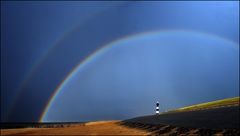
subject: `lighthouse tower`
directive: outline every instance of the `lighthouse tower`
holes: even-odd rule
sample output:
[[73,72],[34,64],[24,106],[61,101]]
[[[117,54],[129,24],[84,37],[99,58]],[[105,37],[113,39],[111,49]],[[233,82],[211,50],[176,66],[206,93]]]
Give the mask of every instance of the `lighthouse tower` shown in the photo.
[[159,102],[157,100],[156,107],[156,113],[158,116],[159,112]]

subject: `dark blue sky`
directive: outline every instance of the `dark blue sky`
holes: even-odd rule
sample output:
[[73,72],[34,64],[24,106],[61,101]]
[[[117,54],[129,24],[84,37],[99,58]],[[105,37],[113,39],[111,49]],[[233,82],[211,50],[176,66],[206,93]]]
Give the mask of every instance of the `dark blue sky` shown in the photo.
[[[173,103],[164,103],[166,109],[174,108],[206,100],[212,100],[234,96],[238,95],[239,85],[238,81],[239,29],[239,2],[231,2],[1,2],[1,115],[1,121],[38,121],[48,102],[50,97],[56,88],[72,70],[76,66],[85,58],[96,50],[102,47],[108,43],[131,35],[136,35],[140,33],[156,31],[179,31],[190,31],[194,34],[203,33],[213,36],[203,36],[202,41],[199,37],[191,43],[204,44],[214,44],[221,42],[221,48],[217,45],[209,46],[209,52],[202,48],[192,51],[192,47],[185,47],[184,42],[190,41],[186,38],[193,36],[185,33],[183,39],[179,41],[179,45],[173,43],[173,49],[167,49],[164,53],[171,54],[172,58],[157,59],[162,56],[158,39],[148,41],[155,49],[151,49],[140,46],[133,46],[135,49],[127,48],[121,48],[112,50],[113,54],[108,55],[104,60],[99,59],[92,62],[94,66],[85,66],[84,71],[76,74],[79,80],[72,80],[68,83],[70,88],[66,89],[80,95],[86,96],[84,100],[80,96],[75,102],[79,103],[79,107],[71,112],[63,113],[55,116],[54,113],[68,108],[73,102],[67,100],[74,96],[66,93],[58,98],[64,97],[56,101],[65,102],[61,108],[52,108],[51,113],[57,118],[49,117],[47,121],[74,121],[102,119],[114,119],[120,119],[132,117],[143,114],[151,114],[156,99],[172,96]],[[179,86],[186,84],[192,84],[187,81],[192,78],[197,80],[193,83],[199,83],[193,71],[186,80],[177,80],[175,76],[170,76],[164,73],[170,72],[180,76],[183,68],[187,64],[197,64],[194,59],[185,61],[185,58],[193,58],[199,59],[199,64],[212,64],[203,71],[203,79],[208,78],[211,82],[193,85],[187,92],[195,91],[200,95],[199,99],[195,98],[195,93],[190,93],[186,94],[176,93],[171,94],[165,91],[161,91],[161,87],[154,87],[158,82],[169,81],[168,87]],[[149,65],[149,71],[139,68],[133,77],[146,78],[141,80],[151,80],[154,84],[149,83],[145,85],[141,86],[141,95],[134,95],[138,92],[133,93],[131,87],[139,83],[140,81],[127,76],[111,78],[108,75],[114,75],[113,66],[108,63],[114,61],[121,62],[120,58],[125,57],[126,62],[116,67],[121,70],[116,73],[123,75],[128,75],[128,71],[123,68],[138,67]],[[110,102],[109,109],[95,114],[91,114],[93,109],[81,108],[84,107],[92,106],[91,101],[99,103],[95,108],[99,108]],[[104,89],[108,89],[118,95],[114,97],[101,93],[101,98],[92,95],[101,85]],[[114,108],[116,101],[109,99],[111,97],[121,100],[126,100],[124,97],[127,93],[134,94],[129,97],[134,99],[119,104],[118,109]],[[168,69],[162,70],[152,67],[157,67],[165,61],[169,61],[171,65],[171,70]],[[124,84],[122,93],[119,90],[119,85],[114,86],[110,81],[127,82],[131,79],[131,84]],[[206,91],[212,88],[213,92],[206,93],[206,92],[201,93],[200,85],[208,89],[204,90]],[[143,108],[141,112],[136,111],[136,103],[141,103]],[[180,50],[190,50],[186,56],[181,56]],[[232,51],[231,45],[224,45],[232,42],[236,44],[237,48]],[[150,51],[142,54],[150,59],[144,59],[137,51]],[[97,80],[106,77],[102,82],[89,82],[92,80]],[[80,117],[76,116],[84,109],[86,113]],[[197,56],[193,54],[205,54],[204,58]],[[183,98],[188,97],[190,100],[182,101],[179,97]],[[145,101],[140,102],[145,95],[148,96]],[[212,38],[216,36],[225,40],[219,40]],[[216,80],[216,76],[227,79]],[[101,68],[108,64],[108,69]],[[197,70],[195,66],[189,71]],[[181,60],[174,60],[180,56]],[[121,52],[119,57],[116,52]],[[143,71],[145,76],[140,76]],[[94,88],[88,88],[91,86],[97,86]],[[79,81],[78,86],[74,83]],[[200,65],[198,69],[203,69]],[[211,52],[217,50],[217,53]],[[176,36],[180,34],[172,34]],[[141,43],[133,41],[137,44]],[[99,101],[103,99],[107,101]],[[117,110],[117,113],[112,111]]]

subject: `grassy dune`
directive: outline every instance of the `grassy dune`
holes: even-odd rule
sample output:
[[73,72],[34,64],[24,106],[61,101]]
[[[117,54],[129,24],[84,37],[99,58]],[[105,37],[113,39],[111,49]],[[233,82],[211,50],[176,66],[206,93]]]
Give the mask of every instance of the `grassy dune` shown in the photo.
[[[122,121],[103,121],[91,122],[75,124],[66,124],[67,126],[66,128],[64,124],[50,124],[54,128],[29,128],[7,129],[1,129],[1,135],[236,135],[240,135],[239,126],[239,107],[239,103],[240,97],[235,97],[226,99],[209,102],[185,107],[179,109],[173,110],[173,114],[168,114],[169,112],[165,114],[144,116]],[[192,111],[194,110],[198,110],[193,112],[180,112],[183,111]],[[208,110],[200,110],[202,109],[210,109]]]
[[173,110],[169,112],[174,112],[189,111],[197,110],[206,109],[215,108],[227,106],[239,105],[240,97],[232,97],[234,98],[229,98],[215,101],[203,103],[189,106],[184,107],[174,110]]
[[235,98],[230,98],[209,102],[193,105],[162,113],[159,115],[153,115],[138,117],[131,119],[123,121],[123,125],[127,126],[131,128],[136,128],[145,130],[152,133],[151,135],[206,135],[220,135],[218,136],[227,135],[240,136],[239,123],[239,103],[240,97],[233,97]]

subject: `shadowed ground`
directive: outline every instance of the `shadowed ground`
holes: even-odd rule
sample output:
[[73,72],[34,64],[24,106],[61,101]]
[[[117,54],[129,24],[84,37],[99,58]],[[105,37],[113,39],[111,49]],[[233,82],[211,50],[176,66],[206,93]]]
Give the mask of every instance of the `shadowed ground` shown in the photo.
[[157,135],[163,134],[170,135],[211,135],[215,134],[222,135],[236,135],[236,136],[240,135],[239,124],[239,106],[231,106],[229,107],[223,107],[211,109],[207,109],[195,111],[176,112],[157,115],[147,116],[135,118],[123,121],[122,124],[129,127],[136,128],[149,131]]

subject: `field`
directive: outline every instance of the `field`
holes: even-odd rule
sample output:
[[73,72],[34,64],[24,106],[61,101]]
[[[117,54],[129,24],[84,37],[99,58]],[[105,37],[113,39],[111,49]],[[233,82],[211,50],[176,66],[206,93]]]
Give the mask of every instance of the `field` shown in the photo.
[[145,135],[149,134],[149,132],[135,128],[130,128],[126,126],[122,125],[120,125],[119,121],[100,121],[98,122],[94,122],[84,123],[72,125],[70,127],[52,128],[29,128],[9,129],[1,129],[1,135]]

